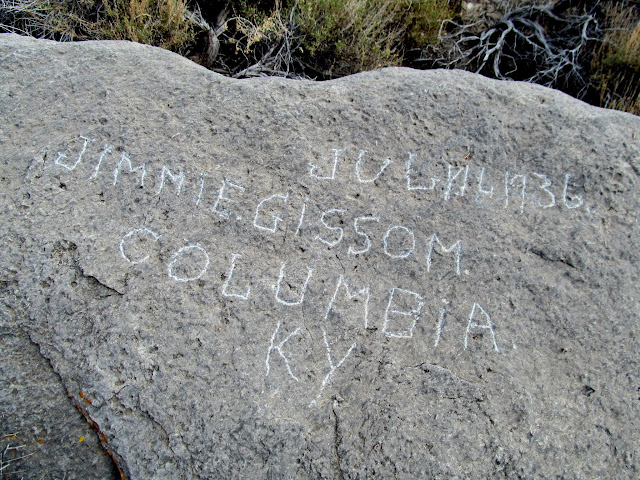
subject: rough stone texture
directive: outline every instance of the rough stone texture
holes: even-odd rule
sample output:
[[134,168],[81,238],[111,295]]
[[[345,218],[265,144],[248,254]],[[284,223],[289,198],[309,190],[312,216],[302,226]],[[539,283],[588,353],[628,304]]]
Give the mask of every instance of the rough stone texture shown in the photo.
[[[58,377],[25,332],[8,324],[3,317],[0,329],[0,345],[3,360],[0,367],[0,448],[4,452],[2,478],[87,480],[92,479],[100,480],[119,477],[112,461],[100,446],[96,433],[78,410],[73,407]],[[27,454],[23,461],[18,459]]]
[[[222,478],[630,478],[639,476],[640,386],[638,315],[640,117],[590,107],[565,95],[534,85],[496,82],[464,72],[387,69],[326,83],[294,82],[274,78],[239,81],[223,78],[168,52],[129,43],[58,44],[0,35],[1,282],[4,386],[15,369],[52,367],[43,383],[58,377],[71,400],[55,392],[60,435],[77,436],[66,422],[75,403],[98,431],[124,477],[137,479]],[[34,432],[48,421],[45,405],[39,415],[2,392],[3,428],[7,411]],[[35,455],[24,460],[25,478],[54,476]],[[70,460],[66,478],[83,477],[81,461]],[[50,456],[68,455],[77,444],[61,445]],[[6,338],[21,338],[25,348],[8,347]],[[85,453],[85,462],[99,462],[97,453]]]

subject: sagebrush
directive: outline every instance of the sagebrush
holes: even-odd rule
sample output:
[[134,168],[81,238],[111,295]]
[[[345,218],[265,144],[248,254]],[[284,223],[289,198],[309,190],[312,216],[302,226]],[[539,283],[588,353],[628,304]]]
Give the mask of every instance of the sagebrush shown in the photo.
[[192,0],[0,0],[0,31],[65,41],[100,39],[128,40],[150,44],[175,51],[217,72],[238,78],[271,75],[322,80],[387,66],[401,65],[422,68],[463,68],[496,78],[532,81],[553,87],[597,105],[640,114],[640,9],[637,1],[627,0],[559,0],[555,2],[491,0],[494,10],[502,10],[504,16],[475,22],[465,16],[461,0],[232,0],[225,2],[199,2]]

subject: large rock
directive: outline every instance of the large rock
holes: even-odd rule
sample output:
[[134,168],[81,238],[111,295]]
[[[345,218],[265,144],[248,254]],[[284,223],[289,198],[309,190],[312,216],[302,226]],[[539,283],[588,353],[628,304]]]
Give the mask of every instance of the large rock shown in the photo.
[[[387,69],[325,83],[297,82],[273,78],[239,81],[221,77],[169,52],[135,44],[94,42],[62,44],[4,35],[0,36],[0,93],[2,328],[6,338],[28,338],[29,350],[3,348],[3,363],[25,364],[30,356],[42,355],[39,368],[52,367],[70,398],[65,409],[77,404],[126,478],[480,478],[511,477],[630,478],[639,476],[640,378],[638,331],[640,117],[594,108],[556,92],[528,84],[495,82],[466,72]],[[40,420],[17,404],[11,410],[27,429],[47,418],[47,405],[41,405]],[[39,478],[38,463],[46,451],[22,460],[28,478]],[[66,479],[83,476],[69,463]]]

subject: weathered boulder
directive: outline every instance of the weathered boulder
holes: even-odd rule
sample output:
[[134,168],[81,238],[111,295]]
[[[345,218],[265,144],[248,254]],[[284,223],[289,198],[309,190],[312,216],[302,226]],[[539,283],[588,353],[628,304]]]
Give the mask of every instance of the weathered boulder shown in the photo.
[[[127,478],[479,478],[512,477],[629,478],[639,476],[640,376],[638,332],[640,117],[598,109],[539,86],[492,81],[466,72],[387,69],[324,83],[296,82],[273,78],[240,81],[223,78],[165,50],[122,42],[57,43],[0,35],[1,285],[2,338],[29,338],[30,351],[3,350],[3,364],[25,364],[27,356],[41,355],[39,369],[50,364],[69,397],[67,417],[77,405]],[[47,404],[41,406],[40,421],[16,403],[11,408],[25,430],[47,418]],[[36,454],[21,461],[32,479],[43,473],[36,465],[48,452],[33,446]],[[65,467],[66,478],[81,477],[74,462]],[[5,411],[12,397],[1,396]]]

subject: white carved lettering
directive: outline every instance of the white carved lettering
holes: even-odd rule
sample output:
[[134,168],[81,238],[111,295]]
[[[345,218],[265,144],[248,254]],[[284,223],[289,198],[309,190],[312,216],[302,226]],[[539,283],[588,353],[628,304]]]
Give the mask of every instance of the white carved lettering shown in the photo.
[[212,209],[216,213],[220,216],[224,218],[230,218],[231,212],[227,210],[223,210],[219,209],[220,202],[225,201],[230,201],[231,199],[225,196],[226,188],[228,186],[241,191],[245,191],[245,187],[244,187],[224,178],[221,187],[219,191],[218,196]]
[[305,213],[306,209],[306,203],[304,203],[301,210],[301,213],[298,224],[296,229],[295,236],[299,235],[299,234],[301,230]]
[[275,299],[280,303],[284,305],[291,306],[299,305],[303,302],[304,298],[309,282],[314,270],[313,268],[307,267],[308,271],[306,279],[302,287],[299,298],[296,300],[287,300],[280,298],[280,292],[282,283],[284,279],[286,264],[286,262],[282,262],[279,275],[276,286],[274,284],[275,292]]
[[[392,258],[405,258],[411,255],[415,248],[415,237],[412,231],[406,227],[402,226],[393,226],[388,229],[383,238],[383,245],[385,254]],[[390,252],[389,249],[388,240],[391,233],[397,231],[403,231],[407,234],[410,239],[409,241],[410,247],[399,251],[400,252],[394,253]]]
[[325,176],[318,175],[315,173],[318,168],[318,165],[311,163],[307,163],[310,167],[310,176],[315,178],[325,180],[323,179],[331,180],[335,179],[335,177],[337,170],[338,163],[340,156],[344,151],[340,149],[333,149],[334,156],[333,157],[333,164],[331,172],[329,175]]
[[566,174],[565,179],[563,193],[563,201],[565,206],[570,209],[575,209],[580,207],[584,202],[583,197],[578,195],[574,196],[575,202],[571,205],[568,192],[569,187],[569,183],[571,176],[570,174]]
[[278,353],[285,363],[287,370],[289,374],[295,381],[300,381],[293,373],[288,359],[284,353],[282,349],[287,342],[294,336],[300,332],[300,328],[298,328],[292,332],[283,340],[279,344],[275,344],[277,335],[279,331],[281,324],[282,323],[278,322],[277,326],[272,336],[269,348],[267,352],[266,361],[266,371],[265,376],[268,376],[270,372],[270,360],[271,352],[275,350]]
[[[422,297],[417,293],[407,290],[399,288],[391,288],[390,293],[389,301],[385,312],[383,322],[383,332],[387,337],[404,338],[411,338],[420,316],[421,310],[424,303]],[[389,331],[389,321],[396,316],[412,318],[411,322],[407,328],[393,331]],[[407,303],[412,300],[417,305],[413,308],[408,308]],[[400,299],[394,302],[395,297],[400,295]],[[401,301],[404,305],[398,305]]]
[[138,228],[140,229],[135,229],[127,233],[121,240],[119,246],[120,252],[122,257],[129,262],[133,264],[137,264],[145,262],[149,258],[149,254],[146,255],[140,258],[131,258],[131,254],[127,255],[126,251],[126,243],[135,238],[133,237],[138,237],[140,242],[144,242],[139,238],[142,237],[151,236],[154,242],[158,240],[162,236],[146,228]]
[[494,193],[494,188],[490,186],[490,190],[487,190],[483,189],[483,184],[485,171],[485,167],[482,167],[480,173],[478,183],[478,192],[476,195],[476,201],[480,200],[479,199],[479,195],[488,195],[490,199],[491,198],[493,197]]
[[544,184],[539,187],[549,195],[550,199],[548,203],[544,205],[538,198],[535,203],[539,207],[546,209],[552,207],[556,205],[555,196],[552,191],[547,188],[553,184],[546,175],[541,174],[537,173],[532,174],[544,181]]
[[348,252],[350,254],[356,255],[363,254],[369,251],[371,247],[371,242],[370,238],[364,231],[360,230],[359,222],[372,221],[379,222],[380,218],[377,216],[362,216],[364,217],[359,217],[354,220],[354,229],[357,234],[365,238],[365,247],[359,250],[357,250],[352,246],[349,247]]
[[456,173],[452,175],[452,165],[449,163],[448,168],[447,181],[444,193],[444,198],[447,202],[451,197],[453,184],[458,177],[463,171],[465,172],[462,184],[459,191],[455,194],[458,196],[464,196],[466,188],[469,167],[463,168],[464,167],[459,167]]
[[229,286],[231,282],[236,264],[236,260],[243,255],[234,253],[233,252],[231,260],[231,265],[222,288],[222,293],[224,296],[231,297],[239,298],[243,300],[248,300],[250,293],[250,286],[243,293],[229,291]]
[[64,158],[68,158],[66,154],[62,152],[58,152],[58,156],[54,163],[65,168],[70,171],[73,171],[81,162],[86,149],[89,142],[95,141],[95,139],[91,139],[84,136],[80,136],[84,141],[82,148],[79,154],[77,159],[74,163],[70,165],[60,160]]
[[342,241],[344,234],[343,228],[339,227],[332,227],[326,223],[326,216],[334,214],[341,214],[346,211],[343,209],[335,209],[335,208],[324,211],[321,216],[321,223],[328,229],[340,233],[337,239],[333,241],[327,240],[323,238],[318,234],[315,238],[330,247],[333,247],[337,245]]
[[310,407],[317,405],[317,401],[320,397],[324,389],[330,382],[336,370],[344,363],[347,358],[351,353],[356,346],[356,341],[352,344],[343,358],[336,364],[334,362],[332,358],[331,349],[327,337],[326,332],[323,328],[323,338],[325,345],[327,353],[327,359],[330,369],[326,376],[324,378],[320,388],[319,392],[314,400],[310,403]]
[[455,270],[457,275],[460,275],[460,266],[462,249],[462,245],[461,240],[458,240],[447,248],[441,241],[435,232],[431,237],[428,246],[426,258],[427,260],[427,271],[429,272],[431,268],[432,264],[433,253],[435,244],[439,246],[441,251],[444,253],[450,253],[455,251]]
[[363,178],[361,171],[361,166],[364,160],[367,150],[361,150],[355,167],[356,177],[360,183],[371,183],[378,179],[380,176],[392,161],[390,157],[385,160],[382,166],[375,176],[367,179]]
[[92,175],[88,178],[93,179],[97,178],[99,172],[103,161],[105,156],[113,151],[113,146],[106,144],[103,148],[103,149],[99,157],[98,163],[97,164]]
[[[209,256],[204,248],[197,244],[182,246],[173,256],[168,265],[168,273],[169,277],[176,281],[185,282],[196,280],[202,277],[207,270],[210,261]],[[193,256],[195,255],[191,252],[199,252],[200,259],[193,260],[191,261],[197,265],[195,269],[187,267],[182,268],[185,270],[195,270],[190,275],[186,273],[176,273],[176,270],[181,270],[178,262],[186,255]]]
[[171,181],[175,184],[175,192],[176,196],[180,195],[185,179],[185,174],[181,171],[177,175],[172,173],[169,168],[163,165],[161,173],[161,178],[159,187],[156,195],[160,195],[164,187],[167,175]]
[[146,173],[146,167],[144,162],[139,167],[133,168],[130,157],[128,153],[123,151],[121,158],[118,163],[113,173],[114,180],[113,185],[117,184],[120,173],[122,169],[123,164],[126,164],[128,167],[128,173],[140,171],[140,186],[143,187],[144,185],[144,180]]
[[411,176],[413,172],[412,167],[414,157],[415,159],[415,154],[409,151],[409,157],[407,161],[406,168],[407,188],[409,191],[418,190],[434,190],[435,186],[441,179],[433,177],[431,179],[431,184],[428,188],[426,185],[417,185],[412,183]]
[[446,311],[445,308],[441,308],[439,313],[439,317],[436,329],[436,333],[434,343],[434,347],[437,347],[440,340],[443,329],[444,324],[444,320]]
[[272,233],[275,233],[278,227],[279,222],[283,219],[271,212],[271,218],[272,222],[271,225],[266,224],[262,224],[259,220],[260,214],[264,204],[268,203],[275,199],[279,198],[284,200],[284,204],[288,202],[289,193],[285,194],[274,194],[260,201],[256,209],[253,223],[255,228]]
[[202,175],[200,179],[200,186],[198,194],[196,199],[195,204],[197,206],[200,204],[205,183],[205,175]]
[[325,321],[329,316],[341,286],[344,285],[345,292],[348,300],[351,300],[362,295],[365,295],[364,310],[364,328],[368,329],[368,311],[370,296],[369,286],[368,285],[359,290],[353,292],[349,289],[349,285],[342,275],[340,274],[337,285],[324,317]]
[[[467,328],[465,333],[464,344],[464,349],[466,350],[468,346],[468,337],[470,333],[472,328],[474,329],[489,330],[492,338],[494,349],[496,352],[500,352],[496,341],[496,337],[493,324],[489,315],[478,303],[474,303],[471,312],[469,316]],[[477,323],[475,320],[476,310],[485,318],[485,323]]]

